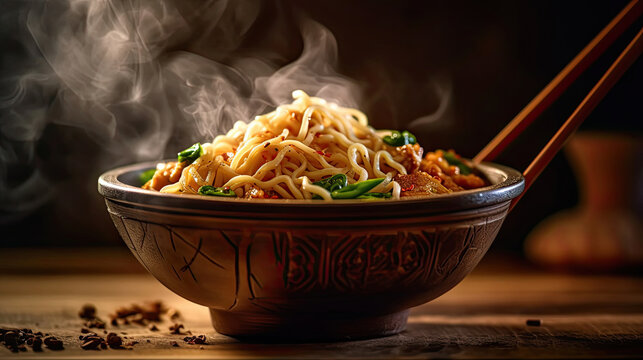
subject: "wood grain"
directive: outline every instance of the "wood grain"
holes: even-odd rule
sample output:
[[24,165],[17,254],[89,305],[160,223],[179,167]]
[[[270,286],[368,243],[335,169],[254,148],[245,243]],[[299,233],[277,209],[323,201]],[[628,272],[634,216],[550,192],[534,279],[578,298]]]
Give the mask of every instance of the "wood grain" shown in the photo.
[[[522,270],[490,257],[485,263],[454,289],[438,299],[412,310],[407,331],[395,336],[361,341],[329,343],[271,344],[242,343],[214,332],[206,308],[191,303],[170,292],[149,275],[142,273],[75,273],[47,275],[33,273],[0,275],[0,326],[27,327],[51,333],[64,339],[66,349],[59,352],[28,353],[12,354],[4,347],[0,347],[0,358],[16,357],[21,359],[40,358],[180,358],[239,359],[282,358],[500,358],[541,358],[564,357],[598,358],[635,357],[643,352],[643,280],[636,277],[620,276],[579,276],[543,273],[528,269]],[[78,337],[82,323],[77,316],[78,309],[85,303],[95,303],[102,318],[119,306],[158,299],[182,312],[184,325],[195,334],[206,334],[208,345],[188,345],[182,341],[182,336],[169,334],[170,323],[160,323],[161,332],[152,332],[137,325],[107,330],[126,333],[128,340],[140,341],[132,350],[85,351],[79,348]],[[542,319],[542,327],[526,326],[526,319]],[[181,347],[171,347],[171,341],[177,341]],[[125,264],[131,259],[122,258]]]

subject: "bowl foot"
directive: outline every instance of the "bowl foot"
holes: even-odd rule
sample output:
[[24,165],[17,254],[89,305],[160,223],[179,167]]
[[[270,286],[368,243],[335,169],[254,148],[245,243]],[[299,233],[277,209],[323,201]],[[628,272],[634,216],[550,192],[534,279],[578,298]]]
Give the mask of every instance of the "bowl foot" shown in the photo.
[[396,334],[404,330],[406,326],[409,310],[405,310],[391,314],[384,315],[348,316],[340,316],[324,313],[303,315],[299,314],[289,317],[278,314],[273,315],[269,314],[231,312],[219,310],[210,309],[213,326],[219,333],[244,340],[251,341],[328,341],[351,340],[387,336]]

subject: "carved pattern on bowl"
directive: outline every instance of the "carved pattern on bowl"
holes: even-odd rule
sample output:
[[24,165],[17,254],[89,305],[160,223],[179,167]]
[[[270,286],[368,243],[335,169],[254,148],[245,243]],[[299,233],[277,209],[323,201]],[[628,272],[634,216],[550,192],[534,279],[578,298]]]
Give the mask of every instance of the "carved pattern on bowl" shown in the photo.
[[366,295],[412,288],[425,289],[442,283],[456,272],[466,274],[481,258],[500,228],[504,213],[446,226],[427,226],[422,228],[375,231],[364,230],[348,233],[343,230],[276,230],[256,228],[220,229],[174,226],[123,217],[112,212],[111,216],[124,241],[140,262],[167,287],[191,300],[215,308],[238,311],[237,305],[247,299],[257,311],[276,312],[290,308],[282,300],[287,297],[293,299],[322,294],[328,296],[345,294]]

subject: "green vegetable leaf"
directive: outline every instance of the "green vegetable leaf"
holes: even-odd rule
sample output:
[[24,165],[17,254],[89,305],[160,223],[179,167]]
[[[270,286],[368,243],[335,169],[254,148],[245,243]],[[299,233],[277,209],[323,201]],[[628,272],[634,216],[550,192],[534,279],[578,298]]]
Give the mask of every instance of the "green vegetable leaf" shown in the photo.
[[472,168],[466,165],[463,161],[459,159],[455,153],[451,152],[446,152],[445,150],[444,155],[444,157],[450,165],[455,166],[457,166],[460,170],[460,174],[464,175],[468,175],[472,172]]
[[219,187],[215,187],[208,185],[203,185],[205,186],[201,186],[198,190],[198,193],[202,195],[210,196],[233,197],[237,197],[236,193],[230,189],[229,188]]
[[401,132],[396,130],[395,130],[391,132],[391,135],[383,136],[383,141],[387,144],[391,146],[396,146],[394,147],[403,146],[409,144],[413,144],[417,143],[416,137],[410,132],[405,130]]
[[369,191],[382,182],[385,178],[377,178],[363,181],[348,185],[338,190],[331,191],[331,197],[334,199],[353,199]]
[[363,194],[355,198],[360,199],[387,199],[392,197],[392,194],[389,192],[385,193],[377,192],[368,192]]
[[150,169],[143,172],[139,175],[139,179],[142,185],[144,185],[153,178],[154,175],[156,171],[156,169]]
[[187,161],[185,162],[191,163],[200,157],[203,153],[203,148],[202,148],[200,143],[195,143],[194,145],[178,153],[178,161],[181,162]]
[[347,186],[347,179],[345,174],[336,174],[336,175],[317,181],[312,184],[322,187],[330,192],[334,191],[339,190]]

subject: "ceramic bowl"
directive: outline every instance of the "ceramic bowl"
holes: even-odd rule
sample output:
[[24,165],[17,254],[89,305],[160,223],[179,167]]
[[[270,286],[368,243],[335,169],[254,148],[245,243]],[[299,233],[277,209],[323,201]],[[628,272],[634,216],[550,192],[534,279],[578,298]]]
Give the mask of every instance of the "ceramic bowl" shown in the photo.
[[252,200],[166,194],[141,189],[138,177],[144,171],[154,167],[155,163],[144,163],[115,169],[104,174],[99,178],[98,191],[105,197],[108,211],[121,236],[138,261],[165,286],[182,297],[209,308],[214,327],[220,333],[240,338],[296,340],[329,340],[364,338],[394,334],[404,330],[410,308],[427,302],[443,294],[460,282],[479,262],[492,243],[506,216],[511,200],[520,194],[524,187],[524,179],[517,170],[487,162],[476,167],[493,185],[484,188],[425,198],[378,201],[343,200],[329,203],[315,200]]

